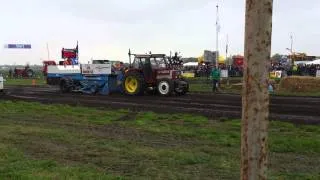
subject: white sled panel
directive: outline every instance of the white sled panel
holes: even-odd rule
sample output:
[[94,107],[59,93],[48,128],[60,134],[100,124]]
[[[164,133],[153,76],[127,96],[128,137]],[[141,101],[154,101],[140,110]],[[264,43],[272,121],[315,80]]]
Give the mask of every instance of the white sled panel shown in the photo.
[[67,66],[61,65],[51,65],[53,66],[48,66],[48,74],[79,74],[81,73],[80,66],[81,65],[65,65]]
[[107,74],[111,74],[111,63],[106,63],[108,64],[82,64],[81,66],[81,70],[82,74],[91,75],[96,75]]

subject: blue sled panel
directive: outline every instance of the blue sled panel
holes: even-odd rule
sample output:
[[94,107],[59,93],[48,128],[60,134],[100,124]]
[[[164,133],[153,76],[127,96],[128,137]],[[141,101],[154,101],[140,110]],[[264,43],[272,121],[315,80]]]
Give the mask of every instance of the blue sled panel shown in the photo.
[[108,75],[107,78],[106,82],[103,87],[99,92],[100,94],[104,95],[108,95],[112,93],[117,93],[122,92],[122,83],[123,75],[121,74],[117,74],[119,75]]
[[112,93],[122,93],[123,91],[122,87],[123,75],[122,73],[118,73],[116,74],[106,75],[102,75],[86,76],[82,74],[48,74],[47,77],[51,79],[56,79],[58,80],[64,78],[72,79],[74,82],[78,82],[78,86],[80,86],[75,90],[87,94],[95,94],[108,95]]

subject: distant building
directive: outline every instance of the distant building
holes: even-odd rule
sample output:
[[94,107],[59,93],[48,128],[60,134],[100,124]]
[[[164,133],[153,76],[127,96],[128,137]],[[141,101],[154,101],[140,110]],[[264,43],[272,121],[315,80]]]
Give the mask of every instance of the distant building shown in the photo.
[[207,63],[211,63],[215,64],[216,63],[217,55],[219,58],[219,53],[216,51],[214,51],[204,50],[204,62]]
[[180,59],[184,62],[183,63],[193,62],[197,62],[198,60],[199,59],[192,57],[188,57],[190,58],[182,58]]

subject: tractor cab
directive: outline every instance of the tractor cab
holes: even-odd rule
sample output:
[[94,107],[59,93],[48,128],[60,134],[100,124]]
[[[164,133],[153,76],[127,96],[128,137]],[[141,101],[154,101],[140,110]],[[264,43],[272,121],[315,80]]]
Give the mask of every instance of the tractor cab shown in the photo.
[[145,91],[157,92],[161,95],[166,96],[170,95],[174,92],[177,94],[181,95],[185,94],[188,90],[188,84],[181,76],[181,71],[177,70],[171,67],[168,61],[168,57],[164,54],[131,54],[129,51],[129,57],[131,60],[131,55],[135,56],[133,62],[125,72],[124,76],[123,87],[125,93],[129,95],[134,95],[141,94]]
[[136,54],[135,56],[134,54],[134,60],[132,64],[132,68],[137,70],[144,74],[144,78],[147,84],[152,84],[156,83],[156,79],[158,72],[162,70],[162,69],[166,69],[167,65],[166,55],[164,54],[139,54],[141,55]]

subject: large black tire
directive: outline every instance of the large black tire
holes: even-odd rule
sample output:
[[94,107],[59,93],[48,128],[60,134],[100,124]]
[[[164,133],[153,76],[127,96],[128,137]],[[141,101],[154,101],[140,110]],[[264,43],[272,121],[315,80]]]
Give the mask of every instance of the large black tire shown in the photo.
[[179,96],[185,95],[189,90],[189,84],[186,80],[182,79],[180,80],[183,81],[186,83],[187,87],[184,89],[180,89],[178,90],[174,89],[175,94]]
[[123,90],[126,95],[136,96],[137,95],[141,95],[144,93],[145,87],[145,82],[143,77],[141,73],[132,71],[125,74],[124,77],[122,85]]
[[146,92],[145,90],[146,94],[151,95],[153,95],[157,94],[157,89],[151,89],[153,90],[147,89],[146,88]]
[[164,78],[165,79],[162,79],[158,80],[157,85],[157,90],[160,96],[170,96],[172,93],[174,89],[174,85],[172,81],[172,80]]
[[185,90],[183,90],[180,92],[175,91],[176,95],[181,96],[186,94],[188,92]]
[[60,85],[60,91],[63,93],[67,93],[71,92],[73,86],[73,82],[72,79],[66,78],[62,79],[61,78]]

